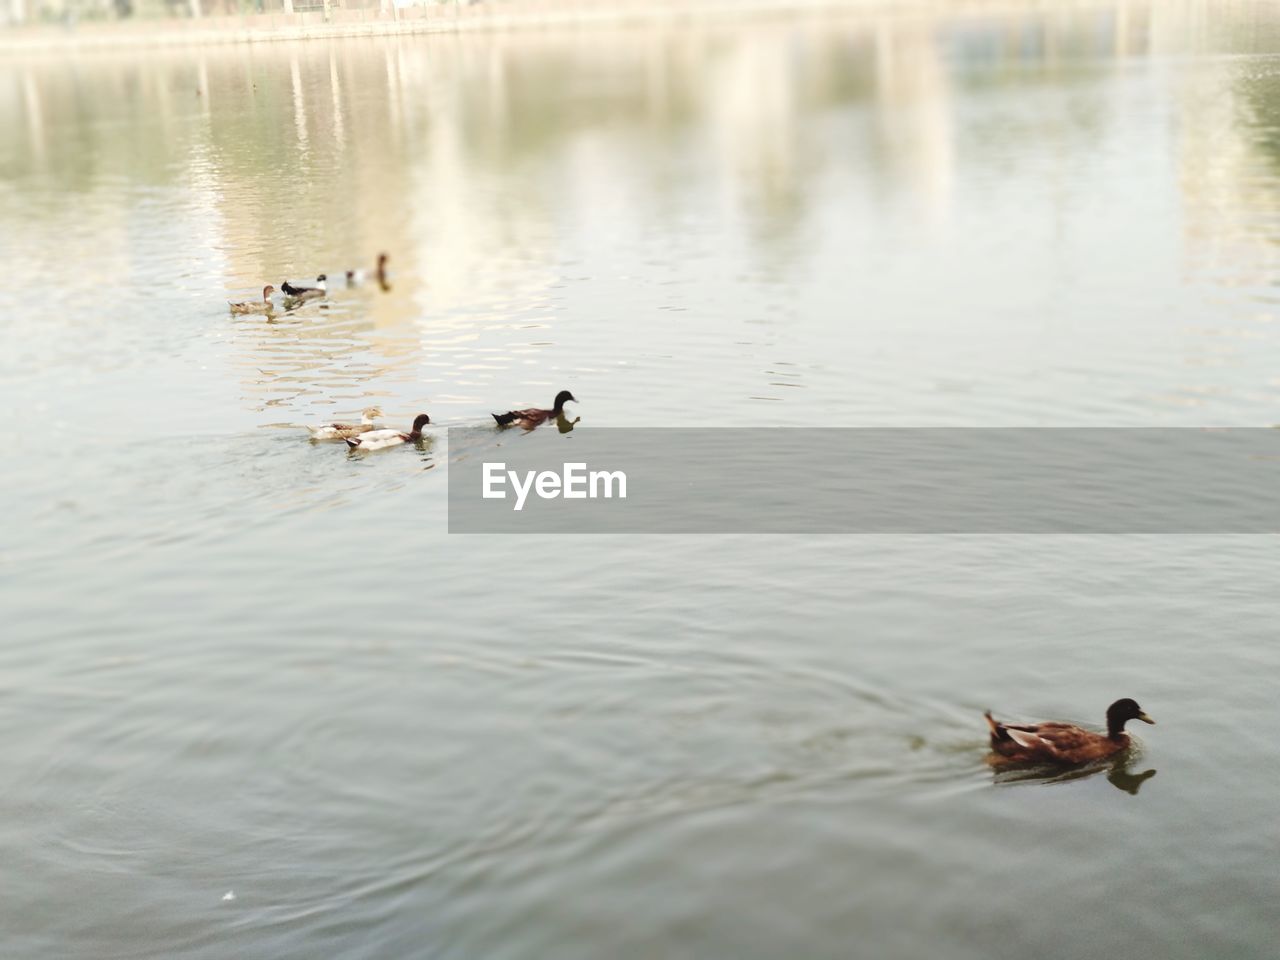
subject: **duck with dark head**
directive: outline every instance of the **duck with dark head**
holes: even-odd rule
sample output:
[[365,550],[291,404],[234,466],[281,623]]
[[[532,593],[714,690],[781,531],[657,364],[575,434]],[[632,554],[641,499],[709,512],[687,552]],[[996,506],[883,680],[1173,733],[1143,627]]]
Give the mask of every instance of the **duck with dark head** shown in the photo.
[[295,286],[286,280],[282,282],[280,290],[287,296],[296,300],[312,299],[325,296],[327,289],[327,275],[322,273],[317,276],[316,280],[317,286]]
[[549,419],[557,419],[561,417],[564,411],[564,407],[567,402],[578,402],[571,392],[567,390],[562,390],[556,395],[552,409],[531,408],[509,411],[502,414],[493,413],[492,415],[499,427],[504,427],[516,424],[527,430],[532,429]]
[[424,413],[418,415],[413,422],[412,428],[408,433],[394,430],[375,430],[344,438],[351,449],[364,451],[375,450],[407,443],[417,443],[423,440],[423,428],[430,423],[429,416]]
[[985,715],[989,729],[991,749],[1001,758],[1015,762],[1042,762],[1060,764],[1080,764],[1100,759],[1122,751],[1130,745],[1130,737],[1123,728],[1132,719],[1151,724],[1155,723],[1132,698],[1124,698],[1114,702],[1106,711],[1107,731],[1105,735],[1063,722],[1051,721],[1033,724],[1014,724],[995,720],[989,710]]

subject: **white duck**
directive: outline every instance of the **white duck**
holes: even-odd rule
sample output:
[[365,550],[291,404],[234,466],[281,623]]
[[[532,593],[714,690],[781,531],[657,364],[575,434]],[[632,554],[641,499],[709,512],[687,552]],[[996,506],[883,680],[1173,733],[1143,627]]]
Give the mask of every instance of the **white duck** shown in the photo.
[[[384,289],[388,289],[386,266],[389,256],[385,252],[378,255],[376,269],[372,275]],[[345,271],[346,282],[348,287],[361,285],[369,279],[369,272],[361,268],[349,269]]]
[[326,274],[319,274],[316,279],[317,286],[295,286],[286,280],[282,281],[281,289],[284,294],[293,301],[297,302],[324,297],[327,293],[327,278]]
[[381,410],[377,405],[363,410],[360,424],[351,424],[339,422],[328,423],[309,428],[311,432],[311,439],[316,441],[345,439],[374,430],[377,425],[377,418],[384,416]]
[[356,450],[375,450],[406,443],[416,443],[422,439],[422,428],[430,423],[429,415],[420,413],[414,420],[411,431],[407,433],[394,430],[376,430],[345,438],[349,447]]

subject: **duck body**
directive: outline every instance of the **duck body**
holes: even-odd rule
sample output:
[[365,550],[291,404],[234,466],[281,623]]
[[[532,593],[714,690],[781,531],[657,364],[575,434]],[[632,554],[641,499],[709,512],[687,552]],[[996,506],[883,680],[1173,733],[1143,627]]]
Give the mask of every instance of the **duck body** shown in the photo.
[[527,429],[531,429],[551,418],[558,418],[563,414],[565,402],[577,402],[571,391],[563,390],[557,394],[552,409],[531,408],[520,410],[514,410],[501,414],[491,414],[498,426],[505,427],[515,424]]
[[1135,719],[1151,724],[1155,722],[1131,699],[1125,698],[1112,704],[1107,713],[1107,733],[1103,734],[1064,722],[1053,721],[1031,724],[1014,724],[996,720],[989,711],[984,715],[990,731],[990,745],[995,754],[1009,762],[1035,762],[1071,765],[1087,763],[1113,755],[1129,747],[1131,739],[1124,729],[1125,722]]
[[266,285],[263,289],[262,301],[254,301],[234,302],[228,301],[231,313],[239,315],[260,314],[271,314],[274,310],[274,305],[269,298],[275,289],[272,285]]
[[286,280],[281,282],[281,290],[285,295],[296,301],[304,301],[325,296],[327,292],[327,277],[324,273],[316,277],[317,286],[297,286],[290,283]]
[[354,436],[344,438],[350,449],[366,451],[376,450],[408,443],[415,443],[422,439],[422,429],[431,422],[427,414],[420,414],[415,418],[411,431],[403,432],[388,429],[367,431]]
[[375,430],[377,418],[383,415],[378,407],[371,407],[363,411],[361,422],[357,424],[350,424],[337,422],[311,427],[311,439],[321,441],[345,439]]
[[[362,285],[370,279],[370,271],[363,268],[347,269],[345,273],[346,285],[350,287]],[[378,255],[376,268],[373,272],[373,276],[383,288],[387,288],[386,263],[389,257],[385,252]]]

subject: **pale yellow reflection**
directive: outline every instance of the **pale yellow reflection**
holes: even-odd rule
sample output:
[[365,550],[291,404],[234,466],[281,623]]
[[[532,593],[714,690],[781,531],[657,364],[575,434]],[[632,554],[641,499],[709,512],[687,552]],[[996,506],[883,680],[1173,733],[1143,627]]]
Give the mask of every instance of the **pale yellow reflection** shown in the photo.
[[875,33],[877,121],[879,132],[894,164],[911,184],[918,208],[934,221],[945,218],[952,194],[955,164],[949,82],[939,46],[938,24],[926,20],[892,27],[882,25]]
[[[58,64],[11,65],[18,170],[42,173],[74,201],[44,214],[46,226],[68,225],[56,238],[57,253],[86,265],[58,296],[72,298],[129,272],[146,274],[142,238],[157,222],[213,250],[201,268],[223,282],[207,292],[211,309],[286,279],[306,282],[324,269],[336,289],[329,309],[310,308],[267,327],[240,322],[227,330],[249,399],[258,404],[298,395],[359,400],[387,379],[428,381],[453,369],[477,388],[540,362],[542,349],[558,342],[557,288],[572,271],[565,236],[645,231],[680,242],[691,212],[734,220],[761,271],[782,261],[824,211],[811,209],[814,180],[852,171],[874,186],[903,195],[927,221],[947,222],[957,194],[957,87],[971,58],[998,85],[993,65],[1035,62],[1048,72],[1092,57],[1174,51],[1199,29],[1208,5],[1119,3],[1101,17],[1014,16],[984,29],[930,14],[708,27],[473,37],[355,40],[105,58],[92,66],[94,101],[104,123],[130,128],[133,138],[75,140],[81,82]],[[1259,283],[1276,272],[1272,215],[1280,205],[1254,79],[1224,71],[1212,98],[1174,97],[1188,262],[1220,282]],[[341,290],[345,268],[370,269],[383,250],[391,254],[392,290]],[[710,206],[690,205],[683,176],[713,197]],[[139,214],[134,187],[153,205]],[[1219,98],[1232,98],[1239,110],[1222,111]]]

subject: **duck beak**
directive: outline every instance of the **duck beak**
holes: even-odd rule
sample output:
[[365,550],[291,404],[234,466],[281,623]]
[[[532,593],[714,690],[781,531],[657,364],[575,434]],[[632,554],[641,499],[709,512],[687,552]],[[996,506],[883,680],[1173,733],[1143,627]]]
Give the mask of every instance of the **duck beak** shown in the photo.
[[1155,725],[1155,721],[1147,714],[1144,712],[1140,712],[1136,718],[1148,724]]

